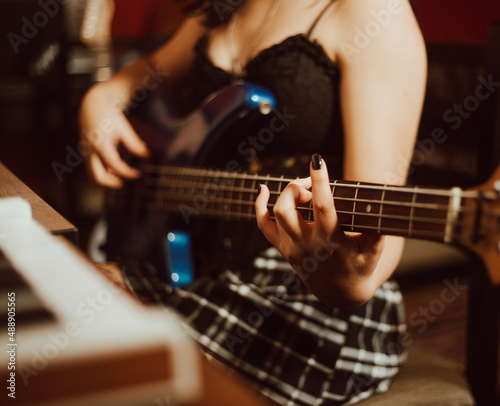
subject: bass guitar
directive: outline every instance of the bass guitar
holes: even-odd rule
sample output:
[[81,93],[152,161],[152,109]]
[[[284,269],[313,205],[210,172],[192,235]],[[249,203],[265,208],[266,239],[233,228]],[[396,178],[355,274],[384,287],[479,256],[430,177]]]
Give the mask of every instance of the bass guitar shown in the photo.
[[[277,198],[286,185],[293,179],[278,175],[247,173],[229,160],[221,169],[208,169],[209,157],[216,154],[229,143],[234,143],[226,130],[237,120],[250,115],[268,114],[274,107],[273,96],[261,88],[244,83],[230,86],[209,99],[196,111],[181,121],[169,118],[165,105],[152,93],[148,102],[130,117],[132,123],[151,148],[152,157],[137,164],[143,174],[140,180],[129,183],[124,189],[114,192],[109,206],[107,250],[113,260],[134,259],[152,264],[161,277],[173,285],[181,285],[190,282],[192,273],[189,249],[189,233],[177,233],[173,224],[189,226],[193,218],[204,217],[246,221],[255,219],[254,203],[260,184],[266,184],[272,192],[268,207],[271,213]],[[479,256],[487,268],[493,283],[500,283],[500,167],[487,182],[475,188],[464,190],[457,187],[448,189],[388,185],[335,180],[331,182],[331,191],[341,226],[346,231],[383,234],[430,240],[464,247]],[[298,208],[307,221],[314,221],[311,203]]]

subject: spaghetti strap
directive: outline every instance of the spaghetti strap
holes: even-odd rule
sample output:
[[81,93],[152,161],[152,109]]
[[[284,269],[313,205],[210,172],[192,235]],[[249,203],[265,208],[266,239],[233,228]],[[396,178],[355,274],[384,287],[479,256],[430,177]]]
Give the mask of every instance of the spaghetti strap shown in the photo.
[[328,4],[327,4],[314,21],[306,34],[306,38],[309,39],[314,29],[326,11],[334,2],[334,0],[333,0]]

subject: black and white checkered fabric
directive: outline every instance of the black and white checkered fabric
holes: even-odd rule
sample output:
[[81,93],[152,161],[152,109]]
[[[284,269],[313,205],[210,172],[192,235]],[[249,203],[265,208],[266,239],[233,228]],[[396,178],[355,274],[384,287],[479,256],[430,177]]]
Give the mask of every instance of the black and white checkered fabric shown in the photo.
[[254,261],[253,267],[245,270],[223,270],[215,276],[200,277],[187,287],[173,290],[139,267],[130,267],[128,276],[132,288],[143,301],[163,303],[174,308],[183,318],[187,331],[201,346],[208,355],[217,359],[248,379],[259,392],[281,405],[289,406],[334,405],[353,404],[368,397],[375,392],[385,391],[404,360],[405,351],[402,342],[405,318],[399,288],[395,282],[389,281],[383,284],[368,303],[356,309],[333,309],[319,302],[314,295],[310,294],[285,261],[277,256],[277,250],[269,249]]

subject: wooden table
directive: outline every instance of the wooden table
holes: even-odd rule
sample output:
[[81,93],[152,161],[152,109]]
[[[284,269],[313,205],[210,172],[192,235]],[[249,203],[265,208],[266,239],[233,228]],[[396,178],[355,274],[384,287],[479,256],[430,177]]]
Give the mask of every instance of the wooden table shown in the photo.
[[32,208],[32,212],[33,218],[53,234],[58,235],[62,235],[72,242],[76,245],[78,244],[78,229],[70,222],[63,217],[36,194],[4,165],[0,161],[0,198],[11,197],[19,197],[23,198],[29,202]]

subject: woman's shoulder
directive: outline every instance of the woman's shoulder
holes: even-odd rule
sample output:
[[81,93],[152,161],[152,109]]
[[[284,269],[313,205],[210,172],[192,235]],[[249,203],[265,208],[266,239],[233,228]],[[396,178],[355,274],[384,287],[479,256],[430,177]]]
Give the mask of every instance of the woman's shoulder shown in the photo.
[[329,18],[337,23],[339,28],[346,27],[352,27],[352,25],[364,24],[374,22],[383,27],[388,27],[396,16],[405,17],[414,17],[413,9],[409,0],[334,0],[334,4],[329,13]]
[[327,12],[317,34],[332,55],[332,59],[339,63],[350,61],[355,56],[362,53],[371,48],[374,53],[383,52],[385,48],[389,50],[395,47],[400,48],[402,41],[411,46],[412,42],[422,45],[422,37],[416,18],[409,0],[336,0],[332,7]]

